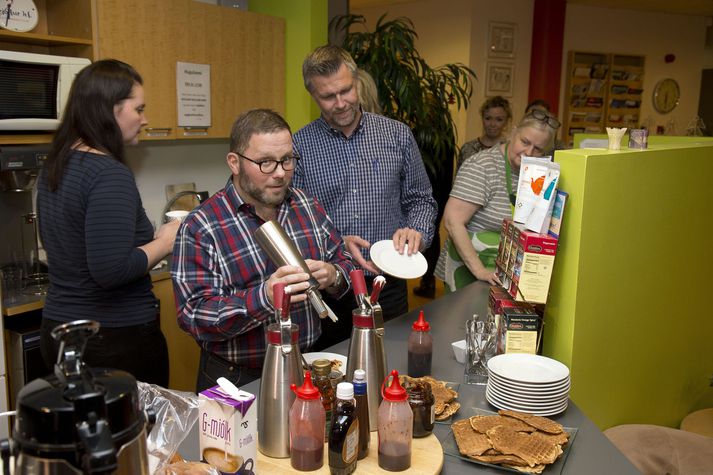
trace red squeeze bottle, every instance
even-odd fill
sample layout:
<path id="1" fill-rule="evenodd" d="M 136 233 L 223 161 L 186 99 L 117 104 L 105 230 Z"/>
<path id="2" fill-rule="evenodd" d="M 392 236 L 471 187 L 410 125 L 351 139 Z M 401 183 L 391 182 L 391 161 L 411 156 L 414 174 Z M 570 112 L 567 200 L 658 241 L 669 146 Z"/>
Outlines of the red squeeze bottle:
<path id="1" fill-rule="evenodd" d="M 429 323 L 425 321 L 423 311 L 421 310 L 417 321 L 412 324 L 412 331 L 408 340 L 408 375 L 412 377 L 419 377 L 426 376 L 431 374 L 433 346 L 433 341 L 430 332 L 430 327 Z"/>
<path id="2" fill-rule="evenodd" d="M 290 457 L 291 465 L 294 469 L 302 471 L 312 471 L 323 467 L 325 430 L 325 411 L 320 399 L 320 392 L 312 385 L 310 371 L 306 371 L 303 385 L 299 387 L 292 383 L 291 388 L 297 397 L 291 408 L 289 415 L 290 443 Z"/>

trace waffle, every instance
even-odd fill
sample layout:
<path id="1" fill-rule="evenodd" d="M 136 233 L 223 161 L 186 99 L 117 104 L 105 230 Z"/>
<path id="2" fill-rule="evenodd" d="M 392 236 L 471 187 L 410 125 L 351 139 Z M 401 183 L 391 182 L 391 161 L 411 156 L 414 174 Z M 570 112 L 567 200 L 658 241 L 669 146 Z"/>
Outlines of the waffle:
<path id="1" fill-rule="evenodd" d="M 453 401 L 453 402 L 445 404 L 445 407 L 439 412 L 434 410 L 435 414 L 435 420 L 440 421 L 446 420 L 450 417 L 456 412 L 458 411 L 461 406 L 460 402 Z"/>
<path id="2" fill-rule="evenodd" d="M 473 431 L 468 420 L 464 419 L 451 424 L 451 428 L 460 452 L 463 456 L 476 456 L 483 453 L 492 447 L 486 435 L 477 433 Z"/>
<path id="3" fill-rule="evenodd" d="M 502 453 L 516 455 L 526 461 L 529 466 L 533 467 L 539 464 L 550 464 L 554 462 L 562 452 L 561 447 L 542 438 L 529 434 L 518 432 L 506 426 L 501 425 L 487 431 L 487 435 L 493 447 Z"/>
<path id="4" fill-rule="evenodd" d="M 533 467 L 530 467 L 526 465 L 522 466 L 511 464 L 504 463 L 503 466 L 514 469 L 521 472 L 526 473 L 531 473 L 538 474 L 542 473 L 546 466 L 543 464 L 539 464 Z"/>
<path id="5" fill-rule="evenodd" d="M 569 435 L 566 431 L 556 434 L 545 432 L 534 427 L 535 424 L 553 431 L 562 426 L 549 419 L 512 411 L 499 411 L 500 415 L 485 416 L 479 415 L 458 421 L 451 425 L 461 454 L 471 459 L 482 462 L 496 464 L 526 473 L 542 473 L 548 464 L 554 463 L 563 453 L 562 446 L 568 443 Z"/>
<path id="6" fill-rule="evenodd" d="M 550 419 L 544 417 L 508 410 L 500 410 L 497 412 L 501 415 L 511 417 L 522 421 L 541 431 L 552 434 L 560 434 L 565 431 L 560 424 Z"/>
<path id="7" fill-rule="evenodd" d="M 498 425 L 505 425 L 511 427 L 518 432 L 535 432 L 537 429 L 517 419 L 498 415 L 486 416 L 477 415 L 470 418 L 470 424 L 475 431 L 485 434 L 489 430 Z"/>
<path id="8" fill-rule="evenodd" d="M 517 456 L 509 454 L 502 454 L 498 453 L 494 455 L 488 455 L 470 456 L 470 458 L 483 462 L 487 463 L 496 464 L 505 464 L 517 466 L 527 466 L 527 462 Z"/>

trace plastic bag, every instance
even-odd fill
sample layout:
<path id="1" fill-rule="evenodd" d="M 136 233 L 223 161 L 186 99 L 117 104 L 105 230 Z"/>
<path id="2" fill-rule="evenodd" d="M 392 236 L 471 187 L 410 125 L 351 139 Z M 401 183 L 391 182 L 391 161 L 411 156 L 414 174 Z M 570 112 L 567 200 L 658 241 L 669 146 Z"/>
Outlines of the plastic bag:
<path id="1" fill-rule="evenodd" d="M 147 449 L 149 457 L 149 469 L 152 474 L 164 469 L 171 462 L 179 447 L 197 420 L 198 416 L 198 397 L 195 393 L 170 390 L 153 384 L 137 382 L 141 407 L 152 408 L 156 414 L 156 421 L 147 438 Z M 210 472 L 187 472 L 191 473 L 212 473 Z M 181 471 L 175 473 L 185 473 Z"/>
<path id="2" fill-rule="evenodd" d="M 220 475 L 220 472 L 212 466 L 205 463 L 181 461 L 165 465 L 154 474 L 156 475 Z"/>

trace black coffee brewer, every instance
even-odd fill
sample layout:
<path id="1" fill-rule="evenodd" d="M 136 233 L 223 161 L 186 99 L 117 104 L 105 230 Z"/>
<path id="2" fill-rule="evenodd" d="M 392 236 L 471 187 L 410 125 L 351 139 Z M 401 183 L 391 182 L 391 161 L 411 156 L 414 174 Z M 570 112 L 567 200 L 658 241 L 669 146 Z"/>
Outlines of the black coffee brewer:
<path id="1" fill-rule="evenodd" d="M 0 441 L 0 447 L 6 474 L 12 462 L 15 474 L 148 474 L 148 459 L 146 447 L 146 433 L 155 416 L 140 409 L 136 379 L 128 373 L 118 370 L 88 368 L 81 359 L 87 340 L 99 330 L 99 324 L 93 321 L 83 320 L 58 326 L 51 333 L 61 344 L 53 375 L 33 380 L 20 390 L 16 405 L 16 416 L 11 440 Z M 9 461 L 14 455 L 14 462 Z"/>

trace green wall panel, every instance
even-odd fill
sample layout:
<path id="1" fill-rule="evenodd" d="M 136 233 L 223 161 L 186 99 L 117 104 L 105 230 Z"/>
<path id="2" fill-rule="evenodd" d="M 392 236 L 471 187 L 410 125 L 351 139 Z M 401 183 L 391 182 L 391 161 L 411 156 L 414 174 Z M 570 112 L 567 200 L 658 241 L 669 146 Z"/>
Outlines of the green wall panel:
<path id="1" fill-rule="evenodd" d="M 571 150 L 556 152 L 555 160 L 562 165 L 561 189 L 570 193 L 570 201 L 566 207 L 558 254 L 546 314 L 545 353 L 566 362 L 572 370 L 572 398 L 602 429 L 623 423 L 648 423 L 676 427 L 685 415 L 696 409 L 713 406 L 713 389 L 708 385 L 713 369 L 713 319 L 704 298 L 709 292 L 713 266 L 711 210 L 713 191 L 709 178 L 713 173 L 713 145 L 680 144 L 653 145 L 646 151 Z"/>
<path id="2" fill-rule="evenodd" d="M 317 47 L 327 43 L 328 33 L 328 27 L 327 0 L 250 0 L 249 7 L 251 11 L 262 13 L 284 18 L 286 22 L 286 118 L 294 132 L 315 118 L 319 116 L 319 111 L 304 87 L 301 72 L 302 63 L 307 54 Z"/>

